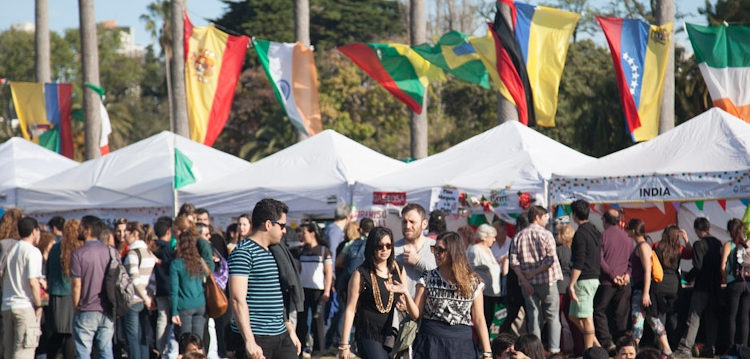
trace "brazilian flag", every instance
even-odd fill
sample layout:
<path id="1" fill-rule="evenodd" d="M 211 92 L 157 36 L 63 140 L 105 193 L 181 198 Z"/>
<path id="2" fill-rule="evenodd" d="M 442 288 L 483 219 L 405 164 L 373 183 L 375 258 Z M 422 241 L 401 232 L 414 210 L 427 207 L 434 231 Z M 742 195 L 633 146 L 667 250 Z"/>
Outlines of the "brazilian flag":
<path id="1" fill-rule="evenodd" d="M 436 45 L 432 46 L 428 44 L 424 44 L 412 47 L 416 52 L 426 60 L 431 63 L 454 75 L 462 80 L 479 85 L 489 90 L 489 75 L 477 52 L 470 42 L 470 37 L 463 33 L 456 31 L 451 31 L 442 36 Z"/>

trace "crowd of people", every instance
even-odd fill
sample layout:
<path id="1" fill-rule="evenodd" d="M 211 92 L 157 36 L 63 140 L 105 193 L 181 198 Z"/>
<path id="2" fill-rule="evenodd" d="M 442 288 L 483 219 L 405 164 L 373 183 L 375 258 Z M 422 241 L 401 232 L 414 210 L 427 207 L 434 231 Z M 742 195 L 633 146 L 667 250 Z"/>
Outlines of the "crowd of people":
<path id="1" fill-rule="evenodd" d="M 673 224 L 665 228 L 659 241 L 649 239 L 643 219 L 626 220 L 621 212 L 612 208 L 602 215 L 602 231 L 589 221 L 590 205 L 582 200 L 571 203 L 571 224 L 559 218 L 552 224 L 547 209 L 533 205 L 511 225 L 496 218 L 494 222 L 447 232 L 445 214 L 437 210 L 428 214 L 422 206 L 410 202 L 401 210 L 401 235 L 395 235 L 389 228 L 376 226 L 372 219 L 350 220 L 350 208 L 343 203 L 336 208 L 332 222 L 325 228 L 310 220 L 292 229 L 287 224 L 288 207 L 282 202 L 266 198 L 257 203 L 250 214 L 241 214 L 223 233 L 212 225 L 209 210 L 184 204 L 175 218 L 159 217 L 152 225 L 121 218 L 109 224 L 90 214 L 79 219 L 54 217 L 44 226 L 18 209 L 8 209 L 0 220 L 0 274 L 2 289 L 2 354 L 5 359 L 45 357 L 50 358 L 205 358 L 212 337 L 218 358 L 295 358 L 326 354 L 344 358 L 470 358 L 557 359 L 571 356 L 598 359 L 614 356 L 620 359 L 707 356 L 717 353 L 717 316 L 726 314 L 728 343 L 723 343 L 722 352 L 746 347 L 750 333 L 750 291 L 745 279 L 750 273 L 750 255 L 743 222 L 735 218 L 726 225 L 732 239 L 724 244 L 711 235 L 708 219 L 699 217 L 692 226 L 699 239 L 691 245 L 686 231 Z M 116 280 L 132 283 L 126 308 L 117 308 L 112 297 L 111 274 L 123 267 L 126 277 Z M 227 295 L 229 309 L 222 314 L 208 313 L 207 282 L 214 282 Z M 680 260 L 693 260 L 690 273 L 680 273 Z M 703 339 L 699 352 L 693 353 L 702 320 Z M 644 335 L 646 322 L 652 334 Z"/>

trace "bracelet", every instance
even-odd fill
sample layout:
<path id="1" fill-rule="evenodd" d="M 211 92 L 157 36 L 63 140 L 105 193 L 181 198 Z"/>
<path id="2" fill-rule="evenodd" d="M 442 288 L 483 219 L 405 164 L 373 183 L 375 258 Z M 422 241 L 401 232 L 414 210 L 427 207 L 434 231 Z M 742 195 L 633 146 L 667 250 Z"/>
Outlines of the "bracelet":
<path id="1" fill-rule="evenodd" d="M 350 349 L 350 344 L 345 344 L 341 343 L 343 344 L 339 344 L 338 349 L 339 350 L 341 351 Z"/>
<path id="2" fill-rule="evenodd" d="M 482 352 L 481 354 L 481 358 L 491 358 L 493 357 L 493 353 L 491 352 Z"/>

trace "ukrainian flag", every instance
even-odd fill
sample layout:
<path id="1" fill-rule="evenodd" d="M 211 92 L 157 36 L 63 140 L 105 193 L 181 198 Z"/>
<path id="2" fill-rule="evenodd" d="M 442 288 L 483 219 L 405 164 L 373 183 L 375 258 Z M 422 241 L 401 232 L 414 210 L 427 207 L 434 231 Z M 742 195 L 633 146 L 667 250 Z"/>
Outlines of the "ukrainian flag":
<path id="1" fill-rule="evenodd" d="M 422 58 L 450 73 L 462 80 L 479 85 L 485 89 L 489 89 L 489 74 L 480 57 L 476 50 L 470 42 L 470 37 L 463 33 L 456 31 L 450 31 L 442 36 L 436 45 L 423 44 L 412 47 Z"/>
<path id="2" fill-rule="evenodd" d="M 537 124 L 546 127 L 554 127 L 559 85 L 564 67 L 570 39 L 580 17 L 580 14 L 542 6 L 535 6 L 519 2 L 515 2 L 517 13 L 516 23 L 514 33 L 523 54 L 532 91 Z"/>
<path id="3" fill-rule="evenodd" d="M 669 48 L 672 37 L 672 23 L 660 26 L 651 25 L 641 20 L 597 17 L 607 39 L 611 52 L 628 131 L 635 142 L 648 140 L 658 135 L 661 102 Z"/>

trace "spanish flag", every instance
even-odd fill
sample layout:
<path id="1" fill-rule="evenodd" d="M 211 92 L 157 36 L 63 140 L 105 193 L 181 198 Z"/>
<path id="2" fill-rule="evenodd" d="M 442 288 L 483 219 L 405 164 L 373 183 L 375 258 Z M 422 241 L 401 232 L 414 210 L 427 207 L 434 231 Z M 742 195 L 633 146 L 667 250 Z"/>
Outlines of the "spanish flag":
<path id="1" fill-rule="evenodd" d="M 396 97 L 403 102 L 414 112 L 418 114 L 422 112 L 423 99 L 430 81 L 443 80 L 445 75 L 440 68 L 427 61 L 408 46 L 403 44 L 379 43 L 356 43 L 337 47 L 339 51 L 350 59 Z"/>
<path id="2" fill-rule="evenodd" d="M 668 51 L 672 37 L 672 23 L 660 26 L 650 25 L 642 20 L 597 17 L 607 39 L 610 48 L 619 90 L 626 118 L 626 127 L 634 142 L 638 142 L 648 140 L 658 135 L 660 112 Z"/>
<path id="3" fill-rule="evenodd" d="M 201 27 L 194 27 L 185 13 L 185 76 L 190 136 L 192 140 L 211 146 L 222 131 L 230 112 L 235 90 L 242 67 L 248 44 L 250 39 L 246 36 L 231 36 L 217 29 L 212 25 Z"/>
<path id="4" fill-rule="evenodd" d="M 72 85 L 68 84 L 20 82 L 11 82 L 10 86 L 16 113 L 19 119 L 19 124 L 24 138 L 72 159 L 74 154 L 71 126 L 71 111 Z"/>

